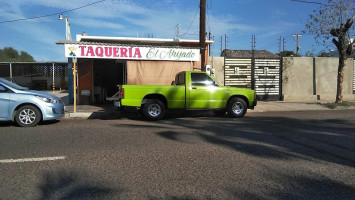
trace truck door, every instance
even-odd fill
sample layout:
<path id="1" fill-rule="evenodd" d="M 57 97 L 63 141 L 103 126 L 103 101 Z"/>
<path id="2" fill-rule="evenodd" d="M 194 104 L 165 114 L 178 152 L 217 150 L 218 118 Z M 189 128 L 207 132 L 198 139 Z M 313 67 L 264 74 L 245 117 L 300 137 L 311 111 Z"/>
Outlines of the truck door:
<path id="1" fill-rule="evenodd" d="M 191 76 L 191 84 L 188 91 L 189 91 L 189 96 L 187 104 L 189 109 L 202 109 L 221 108 L 225 107 L 224 96 L 223 90 L 217 85 L 216 86 L 214 80 L 210 78 L 207 74 L 203 73 L 193 73 L 192 71 Z"/>

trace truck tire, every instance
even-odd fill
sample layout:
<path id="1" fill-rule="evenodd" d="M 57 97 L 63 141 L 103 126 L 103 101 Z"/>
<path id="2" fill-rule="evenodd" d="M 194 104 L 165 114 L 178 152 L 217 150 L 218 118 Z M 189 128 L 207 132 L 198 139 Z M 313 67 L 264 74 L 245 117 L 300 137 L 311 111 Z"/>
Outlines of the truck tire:
<path id="1" fill-rule="evenodd" d="M 41 119 L 41 112 L 35 107 L 30 105 L 26 105 L 21 107 L 16 111 L 15 120 L 18 125 L 22 127 L 32 127 L 37 125 Z"/>
<path id="2" fill-rule="evenodd" d="M 160 100 L 156 99 L 151 99 L 147 100 L 143 107 L 143 114 L 146 119 L 151 120 L 158 120 L 162 119 L 165 115 L 166 110 L 165 107 L 165 106 Z"/>
<path id="3" fill-rule="evenodd" d="M 246 114 L 247 110 L 247 106 L 246 102 L 243 99 L 236 97 L 232 99 L 231 99 L 228 104 L 227 107 L 227 111 L 229 116 L 235 118 L 240 118 L 244 116 Z"/>

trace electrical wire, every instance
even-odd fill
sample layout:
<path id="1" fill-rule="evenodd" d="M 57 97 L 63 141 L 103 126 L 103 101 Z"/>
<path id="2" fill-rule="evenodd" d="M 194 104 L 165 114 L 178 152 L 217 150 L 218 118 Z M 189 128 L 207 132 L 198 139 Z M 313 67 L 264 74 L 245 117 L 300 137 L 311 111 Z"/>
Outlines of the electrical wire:
<path id="1" fill-rule="evenodd" d="M 0 21 L 0 23 L 8 23 L 20 21 L 31 20 L 40 18 L 44 18 L 47 17 L 61 14 L 70 12 L 76 10 L 84 8 L 92 5 L 106 1 L 107 0 L 99 0 L 101 1 L 92 2 L 94 3 L 87 4 L 83 6 L 78 7 L 73 9 L 67 10 L 61 12 L 55 13 L 39 16 L 32 17 L 26 18 L 17 19 L 13 20 L 4 21 Z"/>
<path id="2" fill-rule="evenodd" d="M 291 1 L 305 3 L 312 4 L 316 4 L 326 6 L 333 6 L 331 5 L 326 4 L 319 2 L 308 1 L 302 0 L 289 0 Z"/>
<path id="3" fill-rule="evenodd" d="M 189 35 L 188 32 L 190 29 L 196 17 L 197 13 L 199 9 L 199 6 L 198 6 L 195 13 L 193 20 L 191 22 L 189 27 L 184 34 L 181 35 L 181 37 L 186 36 L 184 35 Z"/>

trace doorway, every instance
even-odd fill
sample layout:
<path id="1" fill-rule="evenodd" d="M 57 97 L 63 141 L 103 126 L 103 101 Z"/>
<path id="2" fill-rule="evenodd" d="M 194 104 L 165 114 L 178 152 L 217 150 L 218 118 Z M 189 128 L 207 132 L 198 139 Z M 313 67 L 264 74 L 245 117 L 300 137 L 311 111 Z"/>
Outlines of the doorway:
<path id="1" fill-rule="evenodd" d="M 93 59 L 93 74 L 94 72 L 93 80 L 93 84 L 94 102 L 98 104 L 107 103 L 106 98 L 114 95 L 118 90 L 117 84 L 118 85 L 126 84 L 126 61 L 124 60 L 99 59 Z"/>

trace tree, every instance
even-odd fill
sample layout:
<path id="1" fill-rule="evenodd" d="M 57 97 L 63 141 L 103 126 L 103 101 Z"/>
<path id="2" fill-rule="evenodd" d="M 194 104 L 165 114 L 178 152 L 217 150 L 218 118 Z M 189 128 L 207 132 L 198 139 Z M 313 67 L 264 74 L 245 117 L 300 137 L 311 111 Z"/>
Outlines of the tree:
<path id="1" fill-rule="evenodd" d="M 339 54 L 339 60 L 337 78 L 337 84 L 336 103 L 342 103 L 343 99 L 342 90 L 343 92 L 344 69 L 346 61 L 349 55 L 351 55 L 352 51 L 353 42 L 351 42 L 350 33 L 350 29 L 353 24 L 354 20 L 354 16 L 355 11 L 352 5 L 352 0 L 328 0 L 328 4 L 318 3 L 322 5 L 318 10 L 314 10 L 312 14 L 309 15 L 310 19 L 308 23 L 306 23 L 306 30 L 310 33 L 315 35 L 315 39 L 319 45 L 320 42 L 324 45 L 329 45 L 330 37 L 332 42 L 338 50 Z"/>
<path id="2" fill-rule="evenodd" d="M 330 57 L 330 53 L 327 52 L 323 50 L 322 51 L 321 50 L 317 56 L 320 57 Z"/>
<path id="3" fill-rule="evenodd" d="M 305 52 L 305 57 L 314 57 L 314 53 L 312 51 L 309 51 Z"/>
<path id="4" fill-rule="evenodd" d="M 298 57 L 296 53 L 293 51 L 282 51 L 277 54 L 278 55 L 281 57 Z"/>
<path id="5" fill-rule="evenodd" d="M 22 51 L 19 53 L 18 51 L 11 47 L 6 47 L 2 49 L 0 49 L 0 62 L 35 62 L 34 58 L 31 55 L 24 51 Z"/>

